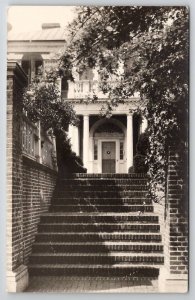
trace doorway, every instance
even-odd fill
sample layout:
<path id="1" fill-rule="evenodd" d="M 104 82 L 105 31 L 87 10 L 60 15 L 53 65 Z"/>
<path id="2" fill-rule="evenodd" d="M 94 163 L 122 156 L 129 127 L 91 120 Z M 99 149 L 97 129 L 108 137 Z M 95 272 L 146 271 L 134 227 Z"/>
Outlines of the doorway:
<path id="1" fill-rule="evenodd" d="M 114 142 L 102 142 L 102 173 L 116 173 L 116 143 Z"/>

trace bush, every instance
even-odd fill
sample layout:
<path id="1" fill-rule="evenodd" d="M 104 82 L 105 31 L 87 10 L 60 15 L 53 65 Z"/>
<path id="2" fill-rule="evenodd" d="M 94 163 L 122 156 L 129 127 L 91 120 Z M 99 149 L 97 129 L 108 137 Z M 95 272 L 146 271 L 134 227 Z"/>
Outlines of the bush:
<path id="1" fill-rule="evenodd" d="M 133 172 L 138 173 L 147 173 L 148 169 L 148 166 L 146 162 L 146 157 L 147 153 L 149 150 L 149 140 L 147 132 L 140 134 L 136 147 L 136 154 L 134 157 L 133 162 Z M 129 173 L 132 172 L 132 170 L 129 169 Z"/>
<path id="2" fill-rule="evenodd" d="M 70 153 L 66 153 L 66 156 L 64 156 L 61 162 L 60 168 L 59 169 L 59 173 L 60 171 L 61 175 L 67 175 L 73 173 L 86 173 L 87 171 L 87 169 L 83 167 L 83 163 L 81 158 L 80 157 L 76 155 L 76 153 L 71 151 Z"/>
<path id="3" fill-rule="evenodd" d="M 134 173 L 134 167 L 132 165 L 130 168 L 129 166 L 128 173 Z"/>
<path id="4" fill-rule="evenodd" d="M 147 173 L 148 169 L 148 166 L 145 161 L 146 156 L 145 155 L 137 154 L 134 157 L 133 162 L 134 168 L 134 172 L 137 173 Z"/>
<path id="5" fill-rule="evenodd" d="M 145 131 L 145 133 L 140 134 L 136 147 L 136 150 L 137 154 L 140 154 L 145 156 L 145 154 L 146 156 L 149 149 L 149 140 L 148 135 Z"/>
<path id="6" fill-rule="evenodd" d="M 57 153 L 58 167 L 60 175 L 63 176 L 73 173 L 86 173 L 87 169 L 83 167 L 83 163 L 81 158 L 80 157 L 76 155 L 76 153 L 72 151 L 70 142 L 65 133 L 61 131 L 59 131 L 57 135 L 56 143 Z"/>

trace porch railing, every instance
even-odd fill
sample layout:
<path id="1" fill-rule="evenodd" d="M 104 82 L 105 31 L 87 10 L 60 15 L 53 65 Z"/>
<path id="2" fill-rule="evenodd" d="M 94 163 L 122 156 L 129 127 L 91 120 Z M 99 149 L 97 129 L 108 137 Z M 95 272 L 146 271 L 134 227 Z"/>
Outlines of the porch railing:
<path id="1" fill-rule="evenodd" d="M 55 137 L 53 134 L 49 134 L 43 130 L 41 129 L 40 122 L 38 122 L 35 124 L 29 120 L 27 116 L 23 115 L 22 120 L 22 150 L 24 155 L 29 157 L 29 158 L 49 167 L 52 169 L 57 170 L 57 165 L 56 144 Z"/>

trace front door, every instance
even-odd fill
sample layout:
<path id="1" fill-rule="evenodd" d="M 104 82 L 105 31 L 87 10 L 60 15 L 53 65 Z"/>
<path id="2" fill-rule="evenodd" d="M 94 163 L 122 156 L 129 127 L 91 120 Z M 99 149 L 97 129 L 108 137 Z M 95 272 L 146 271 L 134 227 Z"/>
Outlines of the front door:
<path id="1" fill-rule="evenodd" d="M 114 142 L 102 142 L 102 173 L 115 173 L 116 171 L 116 143 Z"/>

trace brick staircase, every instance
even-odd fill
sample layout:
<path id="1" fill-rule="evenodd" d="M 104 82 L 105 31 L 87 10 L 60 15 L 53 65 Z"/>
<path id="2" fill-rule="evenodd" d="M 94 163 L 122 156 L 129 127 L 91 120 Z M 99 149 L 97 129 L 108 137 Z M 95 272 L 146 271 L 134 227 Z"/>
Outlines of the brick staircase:
<path id="1" fill-rule="evenodd" d="M 158 216 L 154 214 L 153 209 L 152 201 L 146 197 L 147 189 L 147 177 L 142 174 L 73 174 L 70 178 L 62 179 L 58 181 L 49 212 L 42 215 L 29 263 L 29 271 L 30 275 L 57 276 L 80 276 L 139 277 L 144 277 L 157 278 L 159 273 L 159 268 L 164 264 L 163 247 L 161 241 L 160 226 L 158 222 Z"/>

